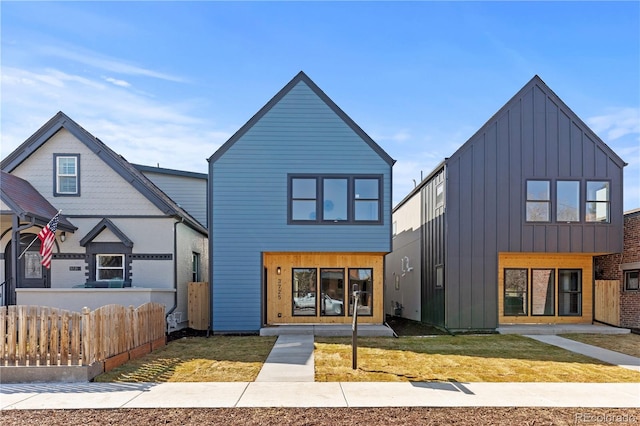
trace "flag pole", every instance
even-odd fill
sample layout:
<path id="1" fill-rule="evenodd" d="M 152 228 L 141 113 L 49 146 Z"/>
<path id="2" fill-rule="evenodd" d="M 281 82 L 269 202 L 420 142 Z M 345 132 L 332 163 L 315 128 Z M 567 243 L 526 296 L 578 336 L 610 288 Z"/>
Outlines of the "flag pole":
<path id="1" fill-rule="evenodd" d="M 31 242 L 25 249 L 18 257 L 18 260 L 22 258 L 23 256 L 28 250 L 35 242 L 38 238 L 37 234 L 36 236 Z M 52 222 L 50 221 L 57 216 L 62 212 L 61 208 L 55 216 L 48 222 L 46 226 L 47 226 Z"/>

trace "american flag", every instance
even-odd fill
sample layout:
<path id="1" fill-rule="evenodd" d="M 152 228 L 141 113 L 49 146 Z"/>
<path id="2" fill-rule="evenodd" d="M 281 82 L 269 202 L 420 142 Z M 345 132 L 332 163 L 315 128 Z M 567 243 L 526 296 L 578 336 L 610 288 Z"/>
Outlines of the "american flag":
<path id="1" fill-rule="evenodd" d="M 41 246 L 40 250 L 41 260 L 42 265 L 48 269 L 50 269 L 52 254 L 52 249 L 55 238 L 55 233 L 58 226 L 59 216 L 58 212 L 50 221 L 40 232 L 38 236 L 41 242 Z"/>

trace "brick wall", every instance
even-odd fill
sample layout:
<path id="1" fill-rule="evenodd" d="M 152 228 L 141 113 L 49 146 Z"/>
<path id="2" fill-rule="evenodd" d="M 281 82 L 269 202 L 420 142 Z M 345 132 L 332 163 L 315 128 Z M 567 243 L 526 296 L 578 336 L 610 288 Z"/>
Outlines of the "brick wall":
<path id="1" fill-rule="evenodd" d="M 640 291 L 625 291 L 624 284 L 624 272 L 621 270 L 620 265 L 629 263 L 640 262 L 640 211 L 635 211 L 624 216 L 624 244 L 622 253 L 599 256 L 595 257 L 595 271 L 596 279 L 618 280 L 620 284 L 620 319 L 622 327 L 640 328 Z"/>

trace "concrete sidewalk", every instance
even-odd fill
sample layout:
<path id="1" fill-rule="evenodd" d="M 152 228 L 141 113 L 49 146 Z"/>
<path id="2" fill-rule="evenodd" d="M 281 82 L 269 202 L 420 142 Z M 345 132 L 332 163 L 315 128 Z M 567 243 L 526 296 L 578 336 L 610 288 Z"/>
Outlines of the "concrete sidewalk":
<path id="1" fill-rule="evenodd" d="M 136 408 L 212 408 L 235 407 L 474 407 L 561 407 L 640 408 L 640 383 L 601 384 L 597 383 L 496 383 L 368 382 L 250 382 L 232 383 L 186 383 L 136 384 L 114 383 L 2 385 L 0 393 L 0 406 L 1 410 L 20 409 L 91 409 Z"/>

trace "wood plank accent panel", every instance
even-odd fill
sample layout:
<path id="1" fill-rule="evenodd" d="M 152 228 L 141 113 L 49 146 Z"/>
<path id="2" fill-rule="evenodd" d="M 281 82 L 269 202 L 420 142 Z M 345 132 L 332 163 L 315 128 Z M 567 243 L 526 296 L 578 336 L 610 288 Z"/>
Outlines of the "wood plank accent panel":
<path id="1" fill-rule="evenodd" d="M 188 282 L 188 323 L 190 328 L 197 330 L 208 330 L 210 326 L 210 288 L 208 282 Z"/>
<path id="2" fill-rule="evenodd" d="M 594 319 L 601 322 L 616 326 L 620 326 L 620 282 L 617 280 L 595 280 L 595 314 Z"/>
<path id="3" fill-rule="evenodd" d="M 499 253 L 498 266 L 498 318 L 499 324 L 521 323 L 540 324 L 552 324 L 591 323 L 593 319 L 593 254 L 532 253 Z M 556 270 L 556 278 L 558 269 L 582 269 L 582 316 L 558 316 L 558 279 L 555 280 L 555 316 L 504 316 L 504 268 L 517 268 L 528 269 L 529 277 L 529 286 L 531 286 L 531 269 L 539 269 L 552 268 Z M 531 303 L 531 293 L 529 289 L 529 307 Z"/>
<path id="4" fill-rule="evenodd" d="M 304 253 L 264 253 L 263 265 L 267 270 L 267 324 L 271 325 L 282 324 L 349 324 L 353 321 L 351 316 L 313 316 L 305 317 L 292 315 L 292 268 L 318 268 L 318 289 L 320 285 L 320 268 L 344 268 L 345 280 L 348 284 L 348 268 L 373 268 L 373 316 L 358 316 L 358 323 L 370 323 L 381 324 L 384 318 L 383 307 L 384 253 L 319 253 L 308 252 Z M 345 311 L 348 311 L 347 289 L 345 287 Z M 277 274 L 277 267 L 281 267 L 281 274 Z"/>

